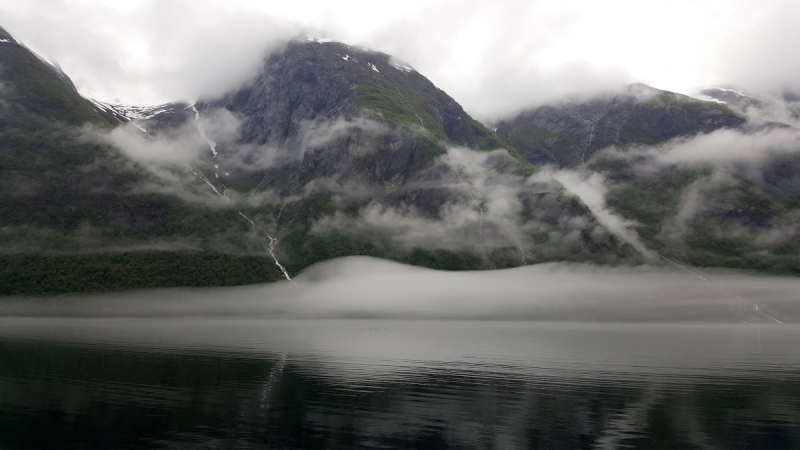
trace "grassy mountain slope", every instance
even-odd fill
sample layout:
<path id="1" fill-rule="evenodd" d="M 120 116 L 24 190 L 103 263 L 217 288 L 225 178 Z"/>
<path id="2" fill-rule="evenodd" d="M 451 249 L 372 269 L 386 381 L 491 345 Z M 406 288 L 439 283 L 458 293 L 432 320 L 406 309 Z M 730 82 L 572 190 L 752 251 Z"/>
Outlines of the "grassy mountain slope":
<path id="1" fill-rule="evenodd" d="M 39 58 L 25 47 L 19 44 L 4 30 L 0 27 L 0 34 L 7 42 L 0 43 L 0 82 L 2 82 L 2 98 L 11 103 L 5 107 L 23 108 L 29 113 L 74 125 L 89 123 L 97 125 L 106 125 L 110 122 L 96 110 L 89 101 L 80 96 L 65 76 Z"/>

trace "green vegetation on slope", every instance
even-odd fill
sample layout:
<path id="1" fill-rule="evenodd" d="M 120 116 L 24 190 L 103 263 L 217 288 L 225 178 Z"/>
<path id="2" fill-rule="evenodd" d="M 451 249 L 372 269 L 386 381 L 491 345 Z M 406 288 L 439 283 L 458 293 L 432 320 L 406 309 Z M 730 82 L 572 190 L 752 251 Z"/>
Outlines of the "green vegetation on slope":
<path id="1" fill-rule="evenodd" d="M 230 286 L 275 281 L 283 278 L 270 256 L 232 255 L 216 253 L 154 252 L 120 253 L 60 256 L 24 255 L 0 255 L 0 295 L 33 295 L 115 291 L 123 289 L 192 286 Z"/>
<path id="2" fill-rule="evenodd" d="M 374 86 L 362 85 L 356 89 L 355 102 L 360 107 L 380 113 L 388 121 L 402 125 L 419 126 L 430 132 L 433 137 L 438 140 L 443 140 L 447 139 L 444 129 L 424 108 L 427 99 L 413 90 L 408 90 L 404 93 Z"/>
<path id="3" fill-rule="evenodd" d="M 593 160 L 589 167 L 607 175 L 610 187 L 607 197 L 608 206 L 626 218 L 636 222 L 638 234 L 661 253 L 698 266 L 746 269 L 785 274 L 800 274 L 800 245 L 796 243 L 798 207 L 797 196 L 766 188 L 741 174 L 735 174 L 710 182 L 713 170 L 671 167 L 652 172 L 637 172 L 630 161 L 605 155 Z"/>
<path id="4" fill-rule="evenodd" d="M 28 50 L 16 44 L 2 44 L 0 48 L 0 80 L 4 84 L 2 93 L 5 98 L 19 104 L 30 112 L 52 119 L 75 125 L 90 123 L 103 126 L 110 123 L 93 108 L 89 101 L 80 96 L 74 89 L 63 81 L 44 63 Z"/>

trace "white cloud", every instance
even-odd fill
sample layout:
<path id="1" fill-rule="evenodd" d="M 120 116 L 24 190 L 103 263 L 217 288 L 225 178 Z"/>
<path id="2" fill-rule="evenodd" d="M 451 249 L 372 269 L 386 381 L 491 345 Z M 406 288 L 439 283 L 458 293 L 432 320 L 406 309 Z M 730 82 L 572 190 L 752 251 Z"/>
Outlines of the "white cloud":
<path id="1" fill-rule="evenodd" d="M 677 138 L 659 146 L 636 146 L 626 149 L 609 148 L 605 150 L 606 154 L 635 160 L 640 169 L 651 170 L 673 165 L 694 166 L 713 168 L 731 164 L 760 164 L 775 156 L 800 152 L 800 132 L 795 128 L 770 128 L 755 132 L 730 129 L 722 129 L 706 134 L 683 138 Z"/>
<path id="2" fill-rule="evenodd" d="M 489 118 L 577 91 L 596 91 L 631 81 L 638 81 L 688 94 L 698 86 L 725 82 L 775 90 L 785 87 L 800 88 L 800 60 L 791 46 L 800 39 L 795 25 L 800 17 L 800 5 L 774 0 L 755 3 L 742 0 L 566 1 L 411 0 L 393 3 L 346 0 L 334 3 L 311 0 L 289 2 L 154 0 L 115 2 L 60 0 L 7 0 L 0 3 L 3 26 L 44 55 L 56 59 L 81 87 L 106 100 L 117 98 L 131 102 L 157 102 L 191 98 L 232 88 L 248 78 L 260 63 L 259 57 L 279 40 L 304 30 L 391 53 L 410 64 L 463 104 L 468 111 L 481 118 Z"/>
<path id="3" fill-rule="evenodd" d="M 551 175 L 570 192 L 580 198 L 587 206 L 601 224 L 644 255 L 650 257 L 656 257 L 642 242 L 634 229 L 635 223 L 622 217 L 608 209 L 606 205 L 607 188 L 602 176 L 596 173 L 587 174 L 574 171 L 561 170 Z"/>

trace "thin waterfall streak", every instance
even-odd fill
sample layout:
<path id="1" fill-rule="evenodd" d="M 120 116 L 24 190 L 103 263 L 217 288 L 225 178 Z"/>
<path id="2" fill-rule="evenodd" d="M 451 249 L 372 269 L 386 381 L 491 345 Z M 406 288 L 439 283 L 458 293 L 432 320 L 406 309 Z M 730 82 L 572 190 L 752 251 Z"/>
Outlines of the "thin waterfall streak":
<path id="1" fill-rule="evenodd" d="M 526 262 L 524 250 L 521 242 L 516 234 L 507 226 L 509 230 L 509 234 L 515 242 L 520 252 L 521 259 L 523 265 L 527 265 L 527 262 Z"/>
<path id="2" fill-rule="evenodd" d="M 199 169 L 195 171 L 194 167 L 190 166 L 190 171 L 196 176 L 203 180 L 218 196 L 224 197 L 210 181 Z"/>
<path id="3" fill-rule="evenodd" d="M 258 231 L 263 233 L 269 240 L 268 250 L 276 265 L 287 280 L 294 283 L 285 267 L 281 264 L 274 253 L 275 247 L 279 241 L 265 231 L 261 230 L 253 221 L 239 210 L 236 211 L 244 218 Z M 223 193 L 227 191 L 224 184 L 222 185 L 225 190 L 222 194 L 217 189 L 198 168 L 197 173 L 191 165 L 189 167 L 192 172 L 193 173 L 204 181 L 217 195 L 229 201 L 231 200 Z M 195 119 L 198 123 L 198 131 L 200 132 L 201 136 L 209 145 L 214 156 L 218 153 L 213 149 L 216 144 L 206 138 L 202 125 L 199 121 L 199 113 L 193 105 L 192 108 L 195 112 Z"/>
<path id="4" fill-rule="evenodd" d="M 258 231 L 263 233 L 269 240 L 269 245 L 268 250 L 274 261 L 276 266 L 277 266 L 287 280 L 294 283 L 285 267 L 281 264 L 274 253 L 274 249 L 278 242 L 277 238 L 272 237 L 268 232 L 262 230 L 247 216 L 239 210 L 236 211 L 249 222 Z"/>
<path id="5" fill-rule="evenodd" d="M 217 157 L 216 147 L 216 143 L 210 140 L 206 135 L 204 128 L 200 119 L 200 113 L 196 108 L 194 104 L 191 107 L 195 114 L 195 120 L 198 125 L 198 130 L 201 137 L 209 146 L 211 151 L 213 155 L 212 158 Z"/>
<path id="6" fill-rule="evenodd" d="M 281 207 L 277 216 L 276 221 L 276 222 L 279 221 L 282 214 L 282 212 L 285 207 L 287 203 L 285 200 Z"/>
<path id="7" fill-rule="evenodd" d="M 759 308 L 758 304 L 745 299 L 741 296 L 721 287 L 715 286 L 705 277 L 696 271 L 691 269 L 680 262 L 658 252 L 653 250 L 659 257 L 677 267 L 699 278 L 713 289 L 721 291 L 729 295 L 734 296 L 744 302 L 750 302 L 757 314 L 770 319 L 776 323 L 782 324 L 783 322 L 760 308 Z"/>
<path id="8" fill-rule="evenodd" d="M 582 167 L 586 167 L 585 159 L 586 151 L 591 149 L 591 144 L 592 146 L 595 131 L 597 124 L 597 122 L 593 124 L 592 129 L 590 133 L 590 136 L 588 146 L 584 149 L 583 150 L 581 154 L 581 163 Z"/>

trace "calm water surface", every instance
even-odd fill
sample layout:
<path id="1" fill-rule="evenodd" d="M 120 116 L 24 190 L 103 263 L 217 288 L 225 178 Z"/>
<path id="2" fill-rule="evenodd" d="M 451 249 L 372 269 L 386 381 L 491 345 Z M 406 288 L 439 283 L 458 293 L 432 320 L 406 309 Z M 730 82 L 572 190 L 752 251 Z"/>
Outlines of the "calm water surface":
<path id="1" fill-rule="evenodd" d="M 0 449 L 27 448 L 485 448 L 598 449 L 629 448 L 800 449 L 800 326 L 783 324 L 616 324 L 456 321 L 354 320 L 134 319 L 0 318 Z"/>

